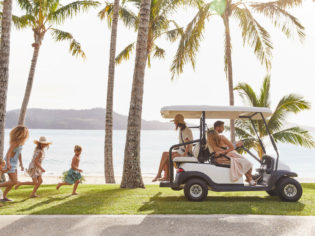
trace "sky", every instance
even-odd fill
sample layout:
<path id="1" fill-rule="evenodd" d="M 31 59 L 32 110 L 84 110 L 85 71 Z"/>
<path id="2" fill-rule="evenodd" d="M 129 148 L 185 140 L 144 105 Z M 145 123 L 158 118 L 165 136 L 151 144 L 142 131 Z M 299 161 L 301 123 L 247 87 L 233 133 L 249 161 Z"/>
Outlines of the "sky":
<path id="1" fill-rule="evenodd" d="M 107 77 L 109 56 L 110 32 L 106 22 L 96 17 L 102 6 L 67 21 L 62 25 L 55 28 L 71 32 L 80 43 L 87 56 L 86 60 L 74 57 L 69 52 L 69 44 L 65 42 L 54 42 L 48 32 L 45 37 L 40 50 L 31 97 L 28 108 L 65 109 L 87 109 L 106 106 Z M 172 105 L 208 105 L 225 106 L 229 104 L 228 95 L 228 85 L 224 72 L 224 34 L 222 20 L 217 16 L 213 16 L 207 23 L 205 33 L 197 57 L 197 61 L 195 71 L 188 63 L 184 68 L 184 73 L 171 80 L 170 66 L 177 49 L 178 41 L 172 44 L 164 39 L 157 40 L 157 44 L 166 50 L 166 58 L 161 60 L 157 59 L 152 60 L 151 68 L 146 67 L 142 118 L 148 120 L 158 120 L 163 121 L 160 114 L 161 107 Z M 278 29 L 274 29 L 267 18 L 256 16 L 260 23 L 270 32 L 274 46 L 271 75 L 271 94 L 272 110 L 282 97 L 291 93 L 302 95 L 315 107 L 315 57 L 315 3 L 310 0 L 306 0 L 303 6 L 289 11 L 300 20 L 305 27 L 306 37 L 303 43 L 299 42 L 298 38 L 287 39 Z M 22 103 L 33 51 L 33 35 L 31 30 L 18 30 L 13 28 L 11 38 L 10 73 L 7 106 L 7 110 L 18 109 Z M 235 85 L 240 82 L 247 82 L 258 92 L 263 80 L 267 73 L 249 47 L 243 45 L 241 35 L 236 21 L 232 19 L 231 24 L 233 75 Z M 133 75 L 135 53 L 129 59 L 116 67 L 114 95 L 114 111 L 124 115 L 128 115 Z M 125 47 L 136 40 L 137 34 L 131 30 L 124 27 L 120 20 L 118 27 L 117 55 Z M 314 126 L 315 108 L 305 111 L 298 115 L 292 115 L 287 119 L 291 122 L 303 125 Z M 184 26 L 194 17 L 195 9 L 180 9 L 178 13 L 173 17 L 180 25 Z M 235 92 L 235 105 L 241 106 L 245 104 Z M 22 15 L 15 4 L 12 12 L 17 15 Z"/>

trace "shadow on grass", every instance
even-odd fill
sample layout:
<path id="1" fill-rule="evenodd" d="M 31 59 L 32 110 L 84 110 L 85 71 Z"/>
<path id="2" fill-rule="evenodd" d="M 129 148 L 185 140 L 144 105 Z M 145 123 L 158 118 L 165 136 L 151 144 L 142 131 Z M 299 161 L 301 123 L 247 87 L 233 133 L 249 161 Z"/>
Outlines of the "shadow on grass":
<path id="1" fill-rule="evenodd" d="M 72 196 L 70 195 L 63 197 L 48 197 L 48 200 L 40 202 L 29 207 L 24 209 L 18 210 L 18 212 L 23 212 L 30 211 L 38 207 L 41 207 L 45 205 L 49 204 L 53 202 L 64 200 Z M 22 200 L 24 201 L 30 199 L 29 197 L 28 199 Z"/>
<path id="2" fill-rule="evenodd" d="M 90 192 L 84 192 L 78 195 L 74 196 L 70 195 L 66 197 L 62 198 L 58 197 L 53 197 L 45 202 L 39 203 L 35 206 L 30 208 L 30 210 L 34 209 L 31 214 L 100 214 L 101 210 L 111 204 L 115 203 L 115 199 L 123 192 L 130 191 L 127 189 L 114 188 L 112 189 L 100 189 L 94 190 Z M 62 200 L 68 198 L 67 201 L 63 202 L 59 204 L 55 204 L 44 209 L 40 209 L 36 210 L 36 208 L 46 204 L 53 203 L 51 202 Z"/>
<path id="3" fill-rule="evenodd" d="M 139 213 L 146 214 L 272 214 L 281 215 L 290 213 L 293 214 L 301 212 L 305 207 L 305 205 L 299 202 L 281 202 L 278 197 L 237 196 L 208 196 L 205 201 L 199 202 L 193 202 L 186 200 L 186 198 L 182 196 L 162 196 L 161 191 L 150 198 L 149 202 L 144 202 L 142 206 L 138 210 Z"/>

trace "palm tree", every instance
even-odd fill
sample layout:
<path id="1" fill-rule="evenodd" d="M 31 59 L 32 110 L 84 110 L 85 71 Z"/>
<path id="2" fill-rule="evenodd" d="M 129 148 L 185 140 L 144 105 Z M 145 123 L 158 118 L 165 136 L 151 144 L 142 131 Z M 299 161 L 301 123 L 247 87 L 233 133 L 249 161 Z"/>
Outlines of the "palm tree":
<path id="1" fill-rule="evenodd" d="M 71 54 L 77 56 L 86 57 L 81 47 L 80 43 L 76 41 L 71 33 L 54 28 L 54 25 L 60 25 L 67 19 L 72 17 L 80 12 L 88 10 L 91 7 L 95 7 L 100 4 L 97 2 L 88 0 L 71 2 L 64 6 L 59 3 L 59 0 L 37 0 L 33 1 L 29 0 L 18 0 L 20 8 L 27 13 L 21 17 L 13 16 L 13 22 L 18 29 L 31 28 L 34 34 L 34 43 L 31 45 L 34 49 L 25 94 L 21 108 L 18 124 L 24 124 L 25 117 L 34 78 L 34 75 L 40 47 L 47 32 L 50 31 L 52 36 L 57 42 L 62 41 L 70 41 L 70 48 L 69 50 Z"/>
<path id="2" fill-rule="evenodd" d="M 297 126 L 289 128 L 282 128 L 288 115 L 292 113 L 296 114 L 304 110 L 310 109 L 310 103 L 306 101 L 303 97 L 295 94 L 289 94 L 280 99 L 272 116 L 267 121 L 268 128 L 273 137 L 276 142 L 288 143 L 310 148 L 315 147 L 315 143 L 312 137 L 307 130 L 304 129 Z M 250 85 L 246 83 L 239 83 L 235 88 L 235 89 L 247 105 L 258 107 L 266 107 L 270 108 L 271 104 L 270 99 L 270 77 L 266 76 L 263 82 L 263 84 L 260 90 L 260 94 L 256 94 Z M 241 139 L 246 139 L 245 145 L 249 148 L 254 148 L 260 157 L 262 157 L 263 153 L 260 145 L 250 121 L 246 120 L 238 120 L 235 122 L 236 128 L 236 135 Z M 253 121 L 258 133 L 259 137 L 262 138 L 268 135 L 262 120 L 258 121 Z"/>
<path id="3" fill-rule="evenodd" d="M 8 88 L 9 72 L 9 67 L 10 45 L 11 21 L 12 15 L 12 0 L 4 0 L 3 5 L 3 12 L 1 22 L 1 31 L 0 54 L 0 160 L 3 160 L 4 146 L 5 122 L 6 110 L 7 92 Z M 1 175 L 0 179 L 2 179 Z"/>
<path id="4" fill-rule="evenodd" d="M 198 13 L 187 26 L 183 35 L 180 41 L 179 46 L 171 67 L 172 77 L 176 74 L 182 73 L 184 64 L 188 62 L 192 63 L 193 67 L 195 66 L 195 60 L 203 34 L 205 27 L 206 20 L 210 19 L 215 16 L 221 16 L 225 30 L 225 40 L 224 63 L 224 67 L 228 82 L 229 96 L 229 102 L 232 107 L 234 105 L 233 82 L 232 59 L 232 50 L 230 28 L 230 21 L 232 17 L 238 21 L 242 36 L 244 45 L 246 44 L 252 48 L 259 61 L 270 71 L 271 65 L 271 60 L 273 47 L 270 35 L 264 27 L 254 18 L 254 13 L 260 14 L 271 20 L 274 26 L 280 29 L 289 39 L 296 32 L 301 41 L 305 37 L 304 28 L 295 16 L 290 14 L 286 9 L 302 4 L 302 0 L 279 0 L 260 3 L 253 1 L 235 0 L 215 0 L 209 3 L 200 4 Z M 232 119 L 230 123 L 231 131 L 231 141 L 235 140 L 234 122 Z"/>
<path id="5" fill-rule="evenodd" d="M 143 94 L 144 77 L 147 58 L 147 46 L 149 30 L 151 0 L 142 0 L 140 7 L 140 16 L 136 49 L 136 55 L 134 71 L 132 88 L 130 106 L 129 110 L 127 131 L 124 158 L 123 175 L 120 187 L 123 188 L 135 188 L 139 187 L 143 188 L 144 186 L 141 174 L 140 161 L 140 141 L 141 121 Z"/>
<path id="6" fill-rule="evenodd" d="M 151 58 L 165 58 L 165 50 L 156 44 L 156 40 L 165 35 L 166 39 L 172 42 L 176 41 L 183 32 L 183 28 L 179 27 L 176 21 L 170 19 L 170 15 L 175 13 L 177 8 L 180 6 L 189 5 L 196 5 L 197 1 L 185 0 L 152 0 L 151 3 L 149 28 L 147 46 L 147 58 L 148 66 L 151 67 Z M 133 3 L 134 7 L 139 10 L 140 8 L 141 0 L 124 0 L 120 8 L 119 13 L 120 18 L 127 28 L 132 28 L 136 31 L 138 30 L 140 18 L 140 15 L 135 13 L 127 7 L 127 3 Z M 116 59 L 116 63 L 120 64 L 124 60 L 128 60 L 135 47 L 136 42 L 133 42 L 128 45 L 117 55 Z M 110 27 L 113 17 L 113 4 L 108 2 L 105 7 L 99 14 L 100 18 L 102 19 L 106 18 Z"/>
<path id="7" fill-rule="evenodd" d="M 119 7 L 119 0 L 115 0 L 113 8 L 112 27 L 111 32 L 110 53 L 108 73 L 107 93 L 106 108 L 105 136 L 104 151 L 104 159 L 105 183 L 115 183 L 113 163 L 112 150 L 112 139 L 113 105 L 113 95 L 114 87 L 115 65 L 116 47 L 117 29 L 118 25 Z M 100 16 L 102 20 L 102 15 L 100 15 Z"/>
<path id="8" fill-rule="evenodd" d="M 176 21 L 169 20 L 169 15 L 175 11 L 177 5 L 188 3 L 183 0 L 170 1 L 168 0 L 161 0 L 157 1 L 151 1 L 149 30 L 147 46 L 147 59 L 149 68 L 151 64 L 150 62 L 152 56 L 156 58 L 164 58 L 166 51 L 155 44 L 155 40 L 164 35 L 171 41 L 175 41 L 183 30 L 177 26 Z M 106 115 L 106 122 L 105 127 L 106 131 L 105 138 L 105 149 L 104 153 L 105 157 L 105 179 L 107 183 L 114 181 L 114 173 L 112 161 L 112 123 L 114 76 L 114 67 L 113 60 L 115 56 L 115 51 L 110 48 L 110 59 L 107 92 Z M 112 27 L 112 36 L 113 38 L 113 33 L 117 31 L 116 26 L 117 22 L 116 18 L 118 14 L 120 18 L 127 27 L 132 28 L 136 31 L 138 30 L 140 19 L 140 15 L 136 14 L 127 7 L 125 3 L 128 2 L 132 2 L 139 11 L 141 4 L 141 0 L 137 0 L 123 1 L 121 7 L 116 7 L 117 0 L 113 3 L 106 3 L 105 7 L 99 13 L 100 20 L 107 19 L 109 27 Z M 134 41 L 124 49 L 116 58 L 116 62 L 120 63 L 124 60 L 129 59 L 136 43 Z M 169 30 L 169 29 L 171 25 L 174 25 L 175 29 Z"/>

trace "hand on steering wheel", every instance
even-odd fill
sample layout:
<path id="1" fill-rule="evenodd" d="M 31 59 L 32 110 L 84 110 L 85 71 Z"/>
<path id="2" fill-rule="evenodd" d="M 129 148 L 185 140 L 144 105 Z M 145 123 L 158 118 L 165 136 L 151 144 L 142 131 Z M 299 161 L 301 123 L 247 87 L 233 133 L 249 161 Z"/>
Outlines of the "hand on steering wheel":
<path id="1" fill-rule="evenodd" d="M 247 140 L 248 139 L 244 139 L 242 140 L 241 140 L 236 143 L 236 147 L 235 150 L 237 150 L 245 147 L 244 146 L 244 145 Z"/>

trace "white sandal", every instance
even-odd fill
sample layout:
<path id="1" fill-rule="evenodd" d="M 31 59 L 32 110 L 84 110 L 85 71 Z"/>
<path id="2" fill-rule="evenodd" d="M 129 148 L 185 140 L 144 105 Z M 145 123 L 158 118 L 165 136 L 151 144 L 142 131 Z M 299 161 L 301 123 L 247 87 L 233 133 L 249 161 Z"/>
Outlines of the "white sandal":
<path id="1" fill-rule="evenodd" d="M 250 186 L 255 186 L 257 184 L 254 180 L 250 180 L 252 181 L 249 181 Z"/>

